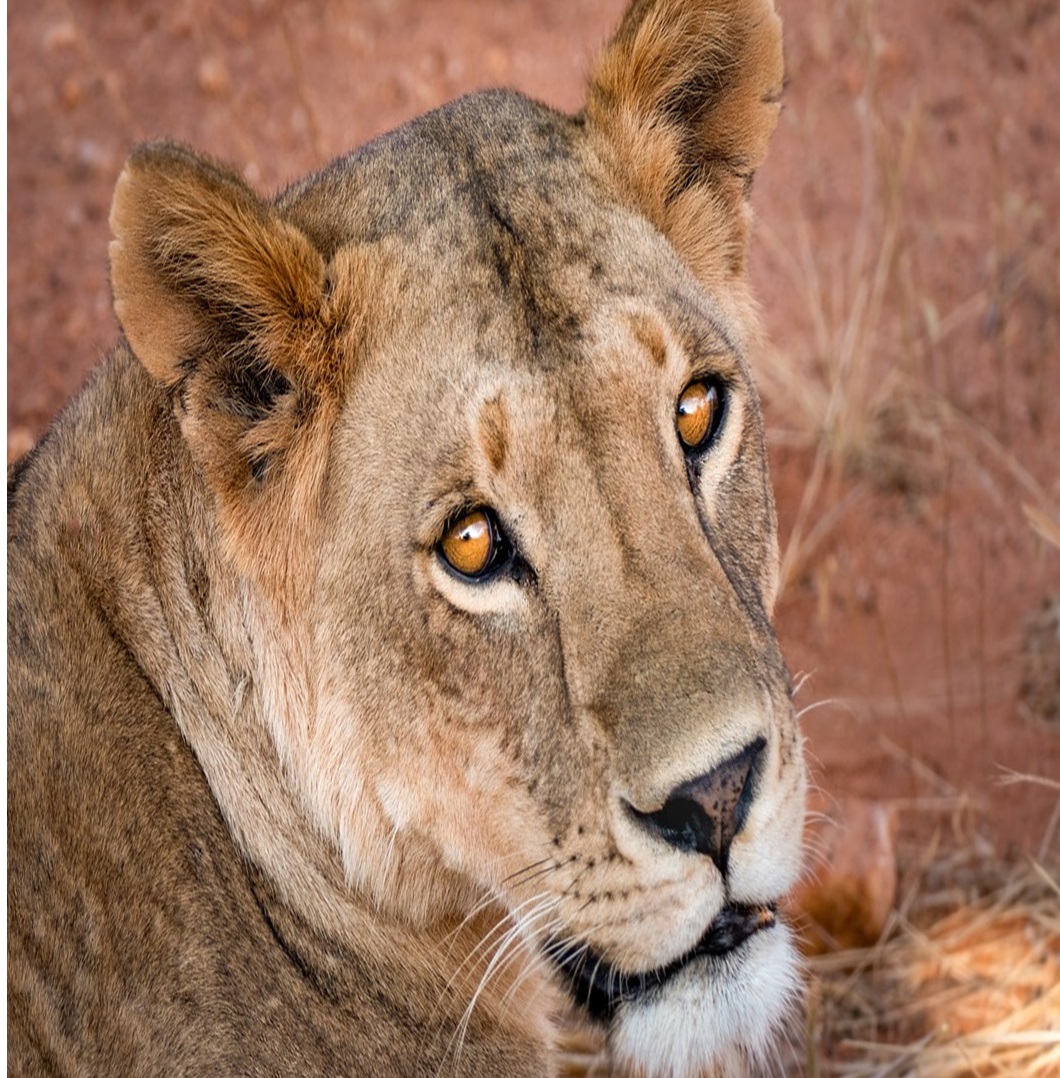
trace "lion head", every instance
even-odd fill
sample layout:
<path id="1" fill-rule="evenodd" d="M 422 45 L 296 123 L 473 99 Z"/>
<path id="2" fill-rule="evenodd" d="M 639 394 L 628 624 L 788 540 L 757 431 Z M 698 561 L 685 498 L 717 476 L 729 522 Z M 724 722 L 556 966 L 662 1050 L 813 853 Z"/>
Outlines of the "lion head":
<path id="1" fill-rule="evenodd" d="M 168 144 L 147 145 L 132 156 L 114 196 L 112 260 L 116 309 L 132 351 L 168 389 L 184 443 L 203 484 L 224 572 L 239 581 L 240 623 L 252 644 L 253 709 L 308 828 L 339 853 L 348 890 L 381 916 L 422 928 L 497 909 L 523 976 L 564 985 L 582 1009 L 607 1026 L 615 1054 L 651 1073 L 684 1074 L 765 1053 L 798 985 L 794 945 L 775 905 L 799 874 L 805 776 L 789 678 L 770 623 L 777 587 L 777 540 L 759 404 L 747 366 L 756 334 L 745 269 L 750 182 L 776 120 L 782 72 L 779 22 L 768 0 L 637 0 L 594 68 L 584 112 L 567 117 L 509 91 L 475 94 L 404 126 L 264 202 L 232 171 Z M 294 894 L 312 885 L 282 857 L 265 821 L 248 816 L 217 758 L 191 738 L 241 844 Z"/>

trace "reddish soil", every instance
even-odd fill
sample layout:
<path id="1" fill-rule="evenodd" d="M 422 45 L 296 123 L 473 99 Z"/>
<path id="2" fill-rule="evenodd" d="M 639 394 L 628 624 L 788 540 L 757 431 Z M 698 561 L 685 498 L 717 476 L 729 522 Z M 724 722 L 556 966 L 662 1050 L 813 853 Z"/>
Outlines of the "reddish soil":
<path id="1" fill-rule="evenodd" d="M 756 360 L 766 399 L 783 540 L 798 552 L 777 615 L 792 669 L 809 675 L 798 702 L 831 701 L 805 714 L 818 780 L 830 795 L 856 794 L 898 803 L 907 855 L 967 806 L 977 829 L 1008 853 L 1037 850 L 1058 800 L 1056 788 L 999 785 L 1003 767 L 1060 780 L 1060 630 L 1045 617 L 1032 640 L 1026 626 L 1049 596 L 1060 597 L 1060 551 L 1035 532 L 1023 510 L 1029 505 L 1046 530 L 1060 519 L 1060 64 L 1060 4 L 1046 0 L 887 0 L 777 0 L 786 24 L 789 83 L 781 125 L 753 195 L 760 224 L 752 262 L 770 343 Z M 260 190 L 272 190 L 387 128 L 471 88 L 507 83 L 560 107 L 577 108 L 589 60 L 625 1 L 327 0 L 321 3 L 14 0 L 9 4 L 8 459 L 27 449 L 115 339 L 106 268 L 108 204 L 123 157 L 140 138 L 170 136 L 237 163 Z M 849 363 L 833 421 L 823 422 L 829 365 L 845 347 Z"/>

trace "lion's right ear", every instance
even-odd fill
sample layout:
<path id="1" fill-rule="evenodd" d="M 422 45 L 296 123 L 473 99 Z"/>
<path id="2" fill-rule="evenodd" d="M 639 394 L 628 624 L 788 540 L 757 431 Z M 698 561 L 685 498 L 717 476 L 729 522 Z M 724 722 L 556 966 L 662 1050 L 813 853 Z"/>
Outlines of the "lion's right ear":
<path id="1" fill-rule="evenodd" d="M 294 358 L 284 347 L 293 325 L 311 323 L 321 315 L 326 270 L 323 257 L 300 231 L 277 217 L 233 171 L 180 146 L 160 142 L 137 147 L 120 176 L 113 199 L 110 220 L 113 236 L 110 248 L 112 282 L 116 314 L 137 357 L 158 379 L 173 387 L 202 359 L 242 341 L 269 356 L 271 365 L 287 366 Z"/>
<path id="2" fill-rule="evenodd" d="M 163 143 L 142 146 L 133 153 L 118 181 L 111 213 L 113 237 L 110 249 L 115 310 L 129 344 L 143 365 L 173 392 L 185 441 L 218 499 L 221 519 L 237 550 L 261 553 L 290 531 L 289 518 L 307 514 L 324 459 L 328 419 L 338 411 L 367 305 L 363 286 L 370 260 L 358 247 L 341 248 L 328 263 L 306 236 L 261 199 L 231 170 L 180 147 Z"/>

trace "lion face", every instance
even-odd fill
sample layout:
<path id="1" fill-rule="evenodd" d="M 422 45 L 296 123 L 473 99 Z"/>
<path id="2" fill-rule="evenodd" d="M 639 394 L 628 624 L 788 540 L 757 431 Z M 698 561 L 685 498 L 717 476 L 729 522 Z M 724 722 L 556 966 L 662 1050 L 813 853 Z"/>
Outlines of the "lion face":
<path id="1" fill-rule="evenodd" d="M 429 311 L 419 311 L 359 383 L 338 426 L 329 493 L 329 551 L 317 617 L 328 666 L 321 725 L 302 750 L 307 761 L 329 760 L 324 816 L 358 882 L 387 902 L 400 886 L 402 858 L 430 846 L 440 864 L 498 897 L 528 938 L 555 957 L 584 1003 L 640 1044 L 673 993 L 693 998 L 720 1028 L 745 1038 L 793 987 L 790 945 L 769 910 L 798 874 L 804 778 L 787 677 L 768 620 L 774 585 L 774 525 L 757 403 L 744 365 L 718 318 L 656 237 L 636 235 L 635 271 L 577 283 L 586 316 L 576 332 L 528 350 L 511 324 L 505 298 L 484 279 L 468 306 L 496 319 L 480 337 L 469 319 L 453 349 Z M 716 425 L 701 448 L 682 444 L 679 410 L 688 387 L 709 386 L 718 396 Z M 445 546 L 467 521 L 485 528 L 487 549 L 468 568 Z M 445 878 L 433 894 L 421 889 L 422 915 L 445 900 Z M 370 706 L 350 670 L 369 670 Z M 717 1013 L 750 992 L 738 1019 Z M 642 275 L 669 284 L 647 300 Z M 711 940 L 730 924 L 738 948 Z M 356 795 L 343 797 L 351 770 L 358 775 Z"/>
<path id="2" fill-rule="evenodd" d="M 594 210 L 588 223 L 599 265 L 549 253 L 544 233 L 589 246 L 586 236 L 550 221 L 545 204 L 520 204 L 504 190 L 503 226 L 469 208 L 458 231 L 478 238 L 476 259 L 463 248 L 418 288 L 387 342 L 361 373 L 337 427 L 327 489 L 328 547 L 318 609 L 319 651 L 328 667 L 320 727 L 302 750 L 306 760 L 331 762 L 322 814 L 358 881 L 387 902 L 402 878 L 401 859 L 431 847 L 440 865 L 497 896 L 533 945 L 552 954 L 585 1005 L 612 1023 L 631 1046 L 676 1041 L 677 1028 L 644 1036 L 678 996 L 694 999 L 715 1043 L 759 1029 L 793 987 L 790 945 L 770 910 L 798 873 L 804 778 L 787 677 L 768 619 L 775 588 L 775 532 L 759 409 L 735 331 L 677 261 L 665 240 L 619 209 Z M 682 409 L 691 387 L 713 410 L 696 445 L 682 439 Z M 568 317 L 526 334 L 527 308 L 568 311 Z M 447 879 L 431 895 L 415 874 L 424 913 L 446 900 Z M 344 796 L 351 770 L 360 776 L 355 796 Z M 464 285 L 456 305 L 447 289 L 454 278 Z M 369 671 L 365 683 L 351 682 L 349 671 Z"/>
<path id="3" fill-rule="evenodd" d="M 253 583 L 247 626 L 256 643 L 263 718 L 312 825 L 339 849 L 349 883 L 387 916 L 424 924 L 493 903 L 505 912 L 517 947 L 553 972 L 588 1012 L 608 1025 L 616 1052 L 649 1070 L 676 1074 L 765 1049 L 797 986 L 793 944 L 774 907 L 799 873 L 805 775 L 786 671 L 769 621 L 776 590 L 776 529 L 758 401 L 745 363 L 755 329 L 743 275 L 747 182 L 771 131 L 780 76 L 778 25 L 767 4 L 729 4 L 736 14 L 676 2 L 635 6 L 597 67 L 585 115 L 572 120 L 505 92 L 466 98 L 339 162 L 264 206 L 230 174 L 169 147 L 144 150 L 129 166 L 115 200 L 113 261 L 118 312 L 136 354 L 171 387 L 188 447 L 215 492 L 219 525 L 238 571 Z"/>

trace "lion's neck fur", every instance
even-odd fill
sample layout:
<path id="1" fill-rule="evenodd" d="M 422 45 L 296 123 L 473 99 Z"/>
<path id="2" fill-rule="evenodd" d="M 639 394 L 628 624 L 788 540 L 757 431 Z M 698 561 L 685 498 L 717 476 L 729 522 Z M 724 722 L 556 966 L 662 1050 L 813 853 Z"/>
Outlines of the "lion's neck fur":
<path id="1" fill-rule="evenodd" d="M 119 469 L 83 469 L 76 483 L 66 484 L 67 504 L 57 511 L 78 521 L 78 534 L 94 541 L 75 544 L 73 561 L 115 632 L 125 643 L 194 751 L 253 882 L 257 901 L 283 945 L 308 969 L 328 983 L 341 982 L 343 963 L 335 955 L 357 955 L 356 968 L 384 971 L 400 957 L 400 982 L 434 984 L 439 1010 L 460 1016 L 481 983 L 493 949 L 478 946 L 483 937 L 503 938 L 503 914 L 492 901 L 469 888 L 441 909 L 414 908 L 394 892 L 390 906 L 380 904 L 381 891 L 359 887 L 327 826 L 308 808 L 300 732 L 312 725 L 314 706 L 312 641 L 291 631 L 290 618 L 277 617 L 273 605 L 222 556 L 207 491 L 183 446 L 167 399 L 128 352 L 120 348 L 98 377 L 124 382 L 129 413 L 119 446 L 114 444 L 114 424 L 79 422 L 82 446 L 96 436 L 100 446 L 80 454 L 80 460 L 111 459 L 116 452 L 136 458 Z M 475 1002 L 477 1009 L 540 1040 L 551 1036 L 545 1014 L 553 1009 L 549 986 L 528 958 L 508 964 Z M 363 826 L 376 845 L 394 842 L 384 819 L 367 803 Z M 134 491 L 111 484 L 110 474 L 137 475 L 143 485 Z M 131 514 L 118 511 L 116 499 L 134 499 L 141 511 Z M 92 388 L 77 405 L 91 414 Z"/>

